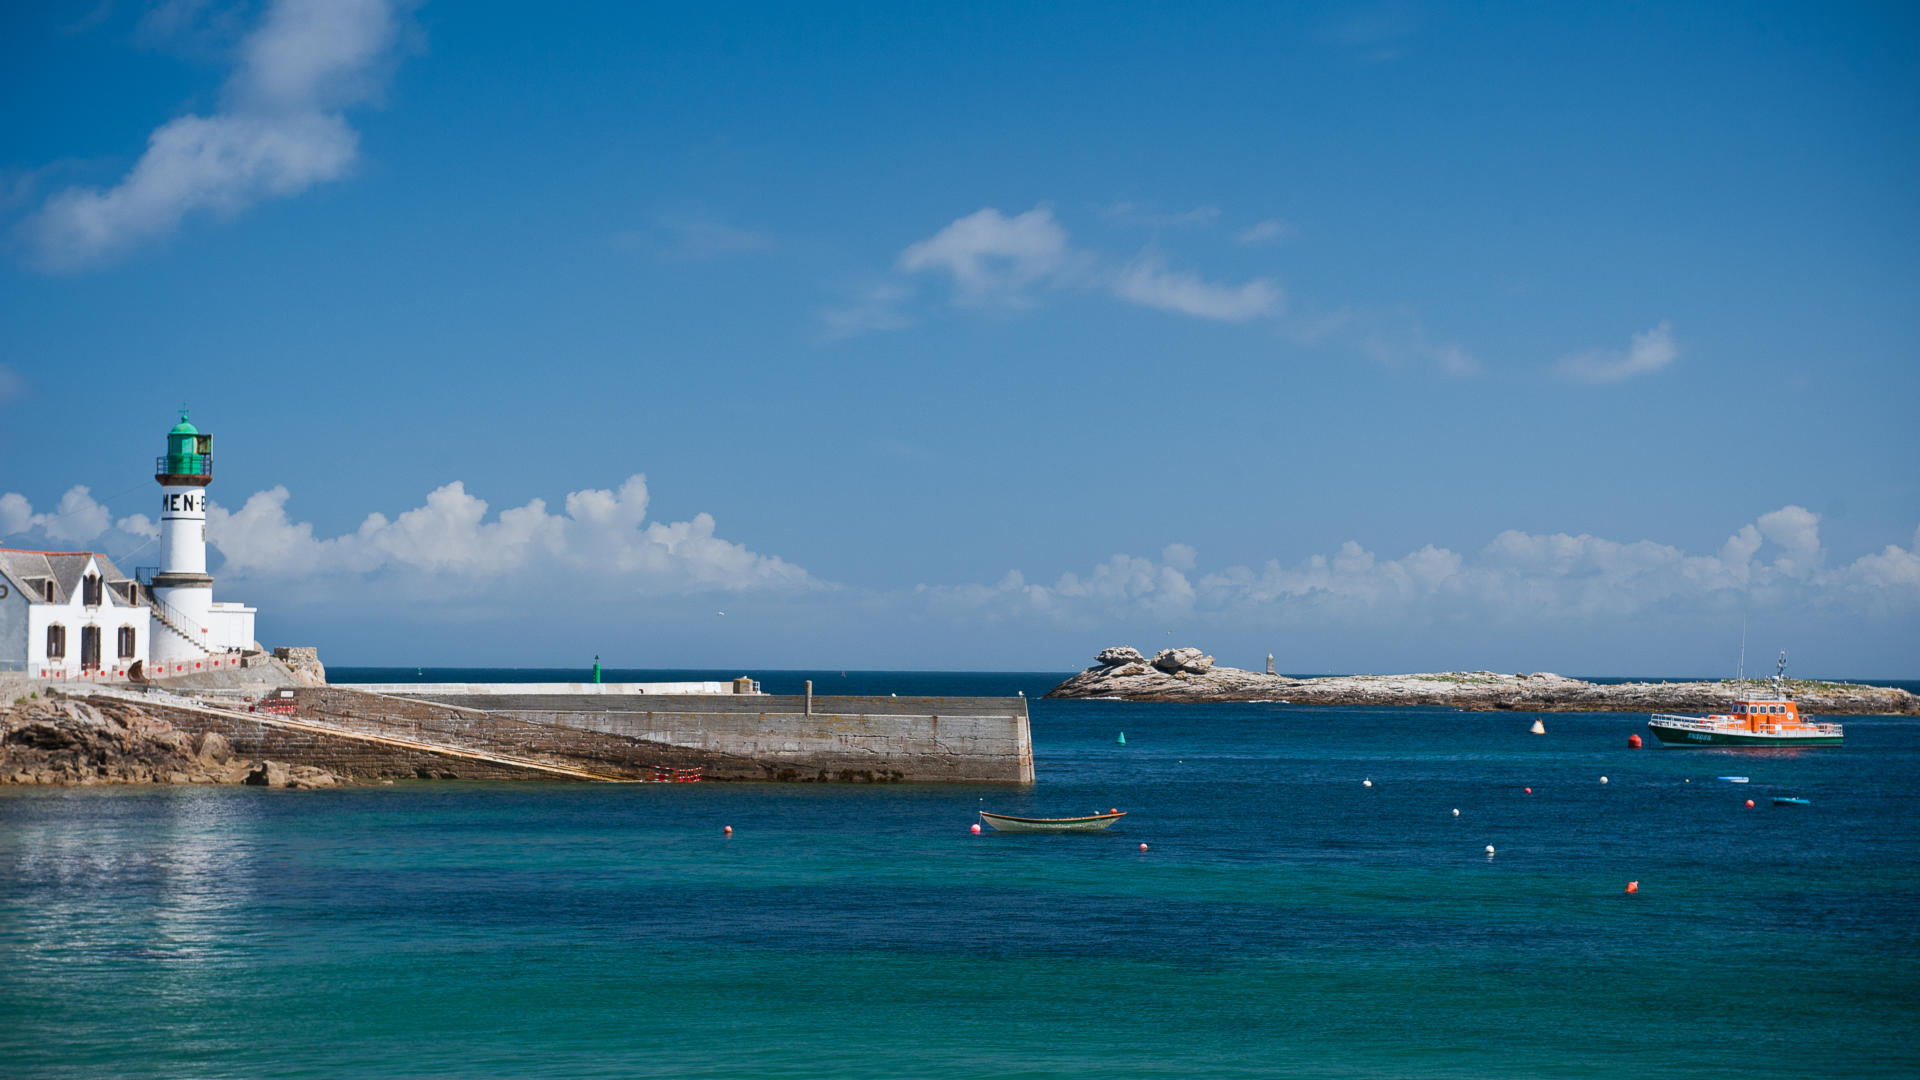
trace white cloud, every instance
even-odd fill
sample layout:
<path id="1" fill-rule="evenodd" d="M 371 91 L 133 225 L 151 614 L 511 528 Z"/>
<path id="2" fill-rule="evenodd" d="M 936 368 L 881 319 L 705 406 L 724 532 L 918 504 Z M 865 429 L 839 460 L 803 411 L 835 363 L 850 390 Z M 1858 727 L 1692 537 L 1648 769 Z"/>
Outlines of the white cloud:
<path id="1" fill-rule="evenodd" d="M 145 152 L 121 182 L 107 189 L 73 187 L 54 194 L 23 227 L 40 266 L 51 271 L 76 271 L 110 262 L 145 242 L 171 234 L 187 216 L 200 211 L 227 218 L 263 201 L 288 197 L 346 174 L 358 153 L 358 137 L 338 110 L 370 101 L 382 87 L 398 34 L 400 4 L 390 0 L 276 0 L 239 50 L 240 64 L 225 86 L 222 109 L 210 116 L 185 115 L 166 122 L 150 134 Z"/>
<path id="2" fill-rule="evenodd" d="M 1162 559 L 1165 564 L 1184 573 L 1193 571 L 1197 564 L 1197 550 L 1189 545 L 1177 542 L 1167 545 L 1163 550 Z"/>
<path id="3" fill-rule="evenodd" d="M 1632 335 L 1629 348 L 1624 352 L 1597 349 L 1563 356 L 1557 361 L 1556 368 L 1563 377 L 1590 383 L 1608 383 L 1661 370 L 1678 358 L 1680 349 L 1673 339 L 1670 322 L 1664 321 L 1651 329 Z"/>
<path id="4" fill-rule="evenodd" d="M 208 514 L 209 541 L 224 557 L 221 575 L 232 580 L 310 581 L 373 578 L 415 592 L 430 592 L 430 582 L 453 579 L 457 592 L 483 585 L 490 595 L 506 598 L 540 596 L 576 603 L 598 596 L 625 603 L 639 595 L 817 589 L 825 586 L 799 567 L 715 536 L 715 519 L 703 512 L 684 522 L 648 522 L 649 489 L 644 475 L 634 475 L 616 490 L 587 489 L 566 495 L 563 513 L 551 513 L 540 498 L 489 517 L 489 504 L 454 481 L 431 492 L 423 505 L 389 518 L 375 511 L 354 531 L 333 537 L 317 537 L 311 523 L 293 521 L 285 511 L 290 493 L 282 486 L 254 494 L 236 511 L 214 503 Z"/>
<path id="5" fill-rule="evenodd" d="M 384 85 L 386 72 L 381 70 L 397 40 L 399 10 L 412 5 L 388 0 L 274 0 L 257 31 L 241 44 L 242 64 L 229 90 L 245 107 L 265 112 L 303 112 L 316 109 L 336 109 L 375 99 Z"/>
<path id="6" fill-rule="evenodd" d="M 1916 528 L 1910 548 L 1904 549 L 1890 543 L 1881 552 L 1862 556 L 1845 569 L 1845 579 L 1849 588 L 1867 595 L 1877 603 L 1920 594 L 1920 528 Z"/>
<path id="7" fill-rule="evenodd" d="M 1234 287 L 1209 283 L 1192 273 L 1168 270 L 1157 256 L 1143 255 L 1121 270 L 1113 285 L 1115 295 L 1133 303 L 1203 318 L 1225 321 L 1241 321 L 1280 313 L 1285 296 L 1280 287 L 1267 279 L 1259 278 Z"/>
<path id="8" fill-rule="evenodd" d="M 929 238 L 906 247 L 896 263 L 902 273 L 939 272 L 952 279 L 956 304 L 976 305 L 989 302 L 1018 307 L 1032 304 L 1034 288 L 1102 288 L 1124 302 L 1210 320 L 1241 321 L 1278 314 L 1284 305 L 1284 290 L 1266 277 L 1235 285 L 1212 283 L 1189 271 L 1171 269 L 1151 250 L 1122 265 L 1074 247 L 1049 207 L 1042 205 L 1011 218 L 991 206 L 956 220 Z M 822 313 L 832 335 L 845 336 L 871 329 L 890 329 L 911 322 L 901 311 L 902 292 L 890 295 L 884 304 L 857 303 Z M 1177 217 L 1206 216 L 1204 207 Z M 1133 204 L 1121 204 L 1120 210 L 1136 215 Z"/>
<path id="9" fill-rule="evenodd" d="M 1272 243 L 1292 237 L 1296 230 L 1290 223 L 1277 219 L 1266 219 L 1255 224 L 1237 234 L 1235 238 L 1236 243 L 1248 246 Z"/>
<path id="10" fill-rule="evenodd" d="M 35 513 L 29 500 L 17 493 L 0 494 L 0 536 L 15 535 L 38 531 L 52 541 L 83 543 L 95 539 L 107 530 L 111 520 L 108 508 L 93 499 L 88 486 L 76 485 L 64 493 L 53 511 L 45 513 Z"/>
<path id="11" fill-rule="evenodd" d="M 10 492 L 0 496 L 0 536 L 9 536 L 25 532 L 32 526 L 34 516 L 30 502 L 22 495 Z"/>
<path id="12" fill-rule="evenodd" d="M 158 538 L 160 531 L 158 523 L 145 515 L 136 513 L 120 519 L 114 524 L 116 528 L 129 536 L 145 538 L 149 540 Z"/>
<path id="13" fill-rule="evenodd" d="M 1477 625 L 1582 626 L 1598 620 L 1633 617 L 1676 604 L 1693 610 L 1731 599 L 1752 607 L 1800 610 L 1821 605 L 1865 612 L 1920 612 L 1920 529 L 1910 550 L 1893 545 L 1843 566 L 1828 569 L 1818 535 L 1818 516 L 1790 505 L 1743 526 L 1714 554 L 1698 555 L 1652 540 L 1620 541 L 1586 535 L 1502 532 L 1471 556 L 1428 544 L 1397 559 L 1383 558 L 1350 540 L 1333 552 L 1284 565 L 1275 559 L 1260 567 L 1235 566 L 1200 574 L 1193 548 L 1170 544 L 1160 561 L 1118 554 L 1084 577 L 1067 573 L 1052 585 L 1031 584 L 1016 571 L 991 586 L 923 587 L 918 591 L 938 609 L 999 619 L 1025 616 L 1089 626 L 1136 617 L 1177 615 L 1267 625 L 1427 623 L 1469 620 Z"/>
<path id="14" fill-rule="evenodd" d="M 1428 366 L 1454 377 L 1478 376 L 1483 369 L 1478 359 L 1457 343 L 1435 340 L 1422 321 L 1406 308 L 1346 306 L 1290 321 L 1283 331 L 1296 342 L 1308 345 L 1334 344 L 1350 349 L 1385 367 Z"/>
<path id="15" fill-rule="evenodd" d="M 914 592 L 935 611 L 950 615 L 979 615 L 991 620 L 1039 616 L 1062 621 L 1088 621 L 1125 618 L 1134 614 L 1179 615 L 1192 611 L 1195 595 L 1190 579 L 1174 567 L 1143 558 L 1117 554 L 1084 577 L 1066 572 L 1051 586 L 1029 584 L 1018 571 L 1011 571 L 995 585 L 921 586 Z"/>
<path id="16" fill-rule="evenodd" d="M 986 208 L 956 220 L 926 240 L 908 246 L 899 257 L 898 267 L 906 272 L 943 271 L 952 276 L 963 303 L 994 299 L 1019 302 L 1025 288 L 1067 268 L 1071 258 L 1065 230 L 1055 221 L 1051 209 L 1043 205 L 1009 219 L 994 208 Z"/>
<path id="17" fill-rule="evenodd" d="M 848 302 L 840 306 L 822 310 L 819 314 L 826 338 L 846 338 L 868 333 L 903 329 L 914 325 L 915 320 L 905 312 L 904 305 L 910 296 L 910 291 L 896 282 L 884 282 L 863 289 Z"/>
<path id="18" fill-rule="evenodd" d="M 1082 292 L 1100 290 L 1125 303 L 1212 321 L 1235 322 L 1283 318 L 1288 304 L 1283 286 L 1264 275 L 1239 283 L 1220 283 L 1191 270 L 1171 267 L 1153 246 L 1126 260 L 1075 246 L 1048 206 L 1044 204 L 1011 218 L 992 206 L 957 219 L 928 238 L 907 246 L 894 265 L 898 275 L 938 273 L 953 284 L 952 302 L 964 306 L 1032 307 L 1041 287 Z M 1461 344 L 1431 338 L 1421 321 L 1403 308 L 1345 307 L 1306 317 L 1290 317 L 1279 324 L 1281 334 L 1301 344 L 1337 344 L 1388 366 L 1422 365 L 1456 377 L 1474 376 L 1483 370 L 1480 361 Z M 837 338 L 913 325 L 908 290 L 895 286 L 819 312 L 828 337 Z M 1100 211 L 1110 223 L 1159 227 L 1211 224 L 1219 210 L 1205 206 L 1173 214 L 1158 214 L 1133 203 L 1118 203 Z M 1292 234 L 1290 224 L 1271 218 L 1247 228 L 1234 239 L 1244 245 L 1268 243 Z"/>

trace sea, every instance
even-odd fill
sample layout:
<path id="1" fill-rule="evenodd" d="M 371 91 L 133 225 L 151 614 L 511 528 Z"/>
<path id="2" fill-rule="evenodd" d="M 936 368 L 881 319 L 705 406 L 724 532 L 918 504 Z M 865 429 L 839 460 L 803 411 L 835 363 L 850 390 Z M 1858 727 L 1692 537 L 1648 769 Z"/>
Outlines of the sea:
<path id="1" fill-rule="evenodd" d="M 1032 787 L 706 783 L 648 785 L 419 781 L 315 791 L 215 788 L 0 789 L 0 1075 L 8 1078 L 407 1077 L 1912 1077 L 1920 1064 L 1920 719 L 1847 717 L 1845 748 L 1754 750 L 1628 748 L 1646 716 L 1606 714 L 1525 714 L 1263 704 L 1176 705 L 1042 699 L 1064 673 L 756 672 L 767 691 L 968 695 L 1027 696 L 1038 780 Z M 1119 807 L 1128 814 L 1111 832 L 1086 835 L 973 835 L 978 810 L 1056 817 Z M 580 679 L 580 672 L 334 668 L 335 681 Z M 742 673 L 608 671 L 608 680 L 663 681 Z"/>

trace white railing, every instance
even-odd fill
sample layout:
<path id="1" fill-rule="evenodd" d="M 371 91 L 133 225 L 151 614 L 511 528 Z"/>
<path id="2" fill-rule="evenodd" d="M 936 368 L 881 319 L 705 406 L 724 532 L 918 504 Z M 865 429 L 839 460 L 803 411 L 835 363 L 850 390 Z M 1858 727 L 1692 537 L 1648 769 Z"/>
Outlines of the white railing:
<path id="1" fill-rule="evenodd" d="M 1660 722 L 1661 726 L 1683 730 L 1706 732 L 1728 731 L 1727 720 L 1733 720 L 1731 716 L 1719 722 L 1696 717 L 1656 713 L 1651 715 L 1651 720 Z M 1843 730 L 1842 724 L 1803 722 L 1793 725 L 1800 729 L 1810 728 L 1821 734 L 1840 734 Z M 1779 725 L 1766 724 L 1757 729 L 1748 729 L 1742 726 L 1732 728 L 1733 732 L 1746 731 L 1750 733 L 1776 733 Z"/>
<path id="2" fill-rule="evenodd" d="M 156 618 L 165 626 L 173 631 L 208 655 L 213 655 L 213 651 L 207 643 L 206 636 L 210 631 L 204 627 L 198 627 L 202 637 L 196 639 L 188 628 L 194 625 L 185 615 L 156 597 L 150 596 L 149 601 Z"/>

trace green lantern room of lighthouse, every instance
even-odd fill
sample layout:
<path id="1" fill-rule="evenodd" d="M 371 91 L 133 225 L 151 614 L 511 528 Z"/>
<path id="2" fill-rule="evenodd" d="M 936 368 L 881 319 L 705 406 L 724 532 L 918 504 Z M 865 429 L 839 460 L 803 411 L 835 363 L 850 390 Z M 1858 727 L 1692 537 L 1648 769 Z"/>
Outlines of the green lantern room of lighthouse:
<path id="1" fill-rule="evenodd" d="M 156 474 L 166 476 L 211 477 L 211 435 L 199 432 L 188 420 L 186 411 L 183 407 L 179 422 L 169 432 L 167 438 L 167 453 L 158 460 Z"/>

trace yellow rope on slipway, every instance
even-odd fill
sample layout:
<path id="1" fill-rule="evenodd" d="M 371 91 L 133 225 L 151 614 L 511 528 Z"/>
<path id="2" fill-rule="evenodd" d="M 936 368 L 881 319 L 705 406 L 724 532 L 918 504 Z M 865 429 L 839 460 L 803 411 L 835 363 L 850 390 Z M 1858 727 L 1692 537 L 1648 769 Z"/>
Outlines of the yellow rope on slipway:
<path id="1" fill-rule="evenodd" d="M 396 747 L 545 772 L 578 780 L 612 783 L 635 783 L 644 782 L 630 778 L 606 776 L 533 759 L 453 747 L 416 740 L 377 735 L 331 725 L 217 708 L 197 703 L 157 702 L 143 695 L 117 692 L 103 687 L 89 687 L 91 694 L 123 700 L 153 708 L 176 709 L 241 720 L 278 728 L 335 736 L 367 743 Z"/>

